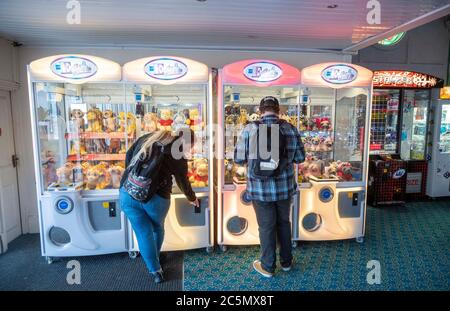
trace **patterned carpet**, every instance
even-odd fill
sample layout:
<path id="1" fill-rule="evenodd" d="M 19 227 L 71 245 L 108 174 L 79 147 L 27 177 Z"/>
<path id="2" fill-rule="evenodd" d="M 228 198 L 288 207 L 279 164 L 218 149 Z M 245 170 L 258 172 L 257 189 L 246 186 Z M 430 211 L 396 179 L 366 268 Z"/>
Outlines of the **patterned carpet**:
<path id="1" fill-rule="evenodd" d="M 450 201 L 436 201 L 434 202 L 415 202 L 403 207 L 368 208 L 366 237 L 364 244 L 358 244 L 354 240 L 327 242 L 303 242 L 293 251 L 296 262 L 295 268 L 289 273 L 278 270 L 276 277 L 269 279 L 263 278 L 253 271 L 251 264 L 259 255 L 259 247 L 230 247 L 226 253 L 217 252 L 213 255 L 206 255 L 204 250 L 185 252 L 184 290 L 299 290 L 303 291 L 320 290 L 450 290 Z M 369 269 L 365 266 L 369 260 L 378 260 L 381 265 L 381 284 L 369 285 L 366 280 Z"/>
<path id="2" fill-rule="evenodd" d="M 171 252 L 164 255 L 163 263 L 165 270 L 166 282 L 159 284 L 155 284 L 149 274 L 141 257 L 131 260 L 127 253 L 71 258 L 62 258 L 49 265 L 40 254 L 39 234 L 28 234 L 20 237 L 9 244 L 8 251 L 0 256 L 0 290 L 40 291 L 44 290 L 53 291 L 116 291 L 120 290 L 133 291 L 169 291 L 182 290 L 183 252 Z M 69 271 L 65 264 L 72 259 L 79 260 L 81 267 L 81 284 L 68 285 L 66 278 Z"/>

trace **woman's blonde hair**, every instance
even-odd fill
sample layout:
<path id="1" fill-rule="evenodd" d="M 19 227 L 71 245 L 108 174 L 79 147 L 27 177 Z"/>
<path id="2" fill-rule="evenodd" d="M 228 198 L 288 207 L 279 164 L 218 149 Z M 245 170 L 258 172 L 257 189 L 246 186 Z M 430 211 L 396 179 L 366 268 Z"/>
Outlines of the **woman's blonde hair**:
<path id="1" fill-rule="evenodd" d="M 176 137 L 172 135 L 172 131 L 158 130 L 152 134 L 143 142 L 139 151 L 135 154 L 130 162 L 130 166 L 136 164 L 139 160 L 143 160 L 152 153 L 152 149 L 155 142 L 159 142 L 164 146 L 170 144 Z"/>

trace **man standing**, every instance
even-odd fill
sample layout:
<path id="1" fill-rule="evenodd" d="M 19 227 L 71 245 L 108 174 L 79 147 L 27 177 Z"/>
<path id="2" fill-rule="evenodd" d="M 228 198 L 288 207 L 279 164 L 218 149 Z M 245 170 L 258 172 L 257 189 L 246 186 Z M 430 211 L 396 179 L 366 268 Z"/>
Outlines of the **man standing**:
<path id="1" fill-rule="evenodd" d="M 299 163 L 305 161 L 304 149 L 298 129 L 286 121 L 279 118 L 279 102 L 275 97 L 267 96 L 260 101 L 261 120 L 257 122 L 250 123 L 244 128 L 235 148 L 234 159 L 236 164 L 247 164 L 247 190 L 252 199 L 253 206 L 255 210 L 258 224 L 261 249 L 261 258 L 253 262 L 253 267 L 257 272 L 266 277 L 272 277 L 276 267 L 276 242 L 278 237 L 280 248 L 280 263 L 283 271 L 290 271 L 293 263 L 291 234 L 290 211 L 291 200 L 297 189 L 293 163 Z"/>

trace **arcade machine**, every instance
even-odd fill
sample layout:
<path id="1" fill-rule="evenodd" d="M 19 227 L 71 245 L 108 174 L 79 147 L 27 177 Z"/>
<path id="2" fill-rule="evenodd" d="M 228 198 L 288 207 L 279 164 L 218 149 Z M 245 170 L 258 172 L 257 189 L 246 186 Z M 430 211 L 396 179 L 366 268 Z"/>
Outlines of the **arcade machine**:
<path id="1" fill-rule="evenodd" d="M 219 71 L 217 112 L 216 116 L 221 132 L 217 136 L 218 147 L 217 152 L 217 183 L 216 187 L 218 244 L 224 252 L 228 245 L 250 245 L 259 244 L 259 237 L 256 216 L 249 196 L 246 191 L 246 168 L 233 163 L 233 154 L 236 141 L 245 125 L 251 121 L 259 120 L 259 103 L 262 98 L 270 95 L 275 97 L 279 100 L 282 117 L 296 126 L 298 120 L 299 84 L 300 73 L 298 69 L 283 63 L 266 60 L 244 60 L 227 65 Z"/>
<path id="2" fill-rule="evenodd" d="M 368 145 L 372 79 L 372 71 L 356 65 L 343 63 L 323 63 L 304 68 L 301 73 L 301 102 L 299 118 L 299 129 L 305 146 L 306 160 L 298 166 L 299 202 L 294 213 L 296 221 L 292 239 L 310 241 L 337 240 L 355 238 L 359 242 L 363 241 L 365 228 L 367 175 L 369 145 Z"/>
<path id="3" fill-rule="evenodd" d="M 208 145 L 213 143 L 208 132 L 213 129 L 209 124 L 212 114 L 211 110 L 212 74 L 206 65 L 189 59 L 178 57 L 160 57 L 156 56 L 132 61 L 123 66 L 123 76 L 125 84 L 126 103 L 132 107 L 132 114 L 136 121 L 136 137 L 160 129 L 175 131 L 188 127 L 194 131 L 196 138 L 193 154 L 189 154 L 189 180 L 201 203 L 199 208 L 192 206 L 178 188 L 175 182 L 171 198 L 171 205 L 165 224 L 165 237 L 162 250 L 167 251 L 192 249 L 205 247 L 208 252 L 212 251 L 214 241 L 212 197 L 212 148 Z M 139 250 L 134 232 L 130 229 L 129 243 L 132 254 L 136 255 Z"/>
<path id="4" fill-rule="evenodd" d="M 439 99 L 432 102 L 434 119 L 432 123 L 433 127 L 433 135 L 435 144 L 431 145 L 431 158 L 428 162 L 428 180 L 426 194 L 432 198 L 450 196 L 450 87 L 441 88 Z"/>
<path id="5" fill-rule="evenodd" d="M 121 79 L 121 67 L 116 63 L 99 57 L 82 55 L 56 55 L 33 61 L 28 67 L 33 145 L 41 238 L 41 252 L 51 264 L 54 257 L 94 255 L 128 251 L 127 240 L 127 222 L 118 202 L 118 191 L 120 176 L 123 171 L 126 148 L 134 138 L 136 131 L 120 117 L 130 108 L 124 101 Z"/>
<path id="6" fill-rule="evenodd" d="M 427 168 L 427 162 L 430 156 L 429 148 L 431 144 L 429 122 L 431 88 L 437 87 L 443 83 L 439 78 L 417 72 L 401 71 L 375 71 L 373 81 L 374 90 L 372 111 L 370 153 L 369 202 L 373 205 L 403 204 L 407 200 L 424 199 L 426 190 Z"/>

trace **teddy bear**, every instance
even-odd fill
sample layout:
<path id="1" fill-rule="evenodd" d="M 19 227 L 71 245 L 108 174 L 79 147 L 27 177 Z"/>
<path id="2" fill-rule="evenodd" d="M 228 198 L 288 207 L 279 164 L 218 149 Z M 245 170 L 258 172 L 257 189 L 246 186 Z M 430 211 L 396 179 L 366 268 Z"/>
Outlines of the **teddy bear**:
<path id="1" fill-rule="evenodd" d="M 98 165 L 92 166 L 87 169 L 86 176 L 86 185 L 85 189 L 88 190 L 99 190 L 107 188 L 111 183 L 111 177 L 109 173 L 102 163 Z"/>
<path id="2" fill-rule="evenodd" d="M 204 187 L 208 186 L 208 166 L 207 162 L 203 161 L 199 163 L 198 163 L 195 168 L 194 182 L 192 184 L 193 187 Z"/>
<path id="3" fill-rule="evenodd" d="M 172 111 L 169 109 L 161 109 L 160 112 L 160 117 L 158 123 L 158 129 L 161 130 L 172 131 L 172 122 L 173 124 L 172 115 Z"/>
<path id="4" fill-rule="evenodd" d="M 126 113 L 122 111 L 120 112 L 119 113 L 119 126 L 118 131 L 121 132 L 125 132 L 125 127 L 127 130 L 127 135 L 130 136 L 134 135 L 134 134 L 136 130 L 136 118 L 132 112 L 129 112 L 125 114 Z"/>
<path id="5" fill-rule="evenodd" d="M 84 112 L 79 109 L 73 109 L 71 112 L 71 117 L 74 127 L 76 130 L 77 131 L 84 131 L 84 122 L 85 124 L 84 117 Z"/>
<path id="6" fill-rule="evenodd" d="M 326 117 L 319 119 L 318 117 L 319 123 L 318 128 L 325 131 L 329 131 L 331 128 L 331 123 L 329 118 L 327 117 Z"/>
<path id="7" fill-rule="evenodd" d="M 56 171 L 57 178 L 57 182 L 61 185 L 66 185 L 70 183 L 71 183 L 73 176 L 72 177 L 73 173 L 74 165 L 70 162 L 66 162 L 63 166 L 59 167 Z"/>
<path id="8" fill-rule="evenodd" d="M 111 166 L 108 170 L 111 177 L 111 184 L 112 188 L 116 189 L 120 188 L 120 182 L 124 172 L 125 171 L 123 167 L 118 165 L 113 165 L 115 166 Z"/>
<path id="9" fill-rule="evenodd" d="M 86 150 L 84 143 L 80 140 L 79 139 L 75 139 L 71 141 L 71 149 L 69 153 L 71 155 L 83 155 L 87 153 Z"/>
<path id="10" fill-rule="evenodd" d="M 102 132 L 103 129 L 102 124 L 102 115 L 101 111 L 97 108 L 93 108 L 89 110 L 88 109 L 87 116 L 88 126 L 86 130 L 86 131 L 91 132 Z"/>
<path id="11" fill-rule="evenodd" d="M 314 118 L 308 118 L 307 121 L 307 130 L 309 131 L 313 131 L 317 130 L 317 124 Z"/>
<path id="12" fill-rule="evenodd" d="M 245 166 L 235 165 L 234 166 L 233 170 L 234 172 L 233 176 L 234 175 L 238 182 L 242 182 L 246 180 L 246 170 Z"/>
<path id="13" fill-rule="evenodd" d="M 352 165 L 348 162 L 339 162 L 337 168 L 337 176 L 338 176 L 340 180 L 347 181 L 351 181 L 353 180 L 352 169 Z"/>
<path id="14" fill-rule="evenodd" d="M 324 143 L 326 151 L 331 151 L 333 147 L 334 142 L 332 137 L 330 136 L 328 136 L 324 141 Z"/>
<path id="15" fill-rule="evenodd" d="M 324 177 L 329 178 L 337 178 L 338 164 L 337 162 L 332 162 L 327 166 L 325 167 L 324 172 Z"/>
<path id="16" fill-rule="evenodd" d="M 146 113 L 143 118 L 143 131 L 150 133 L 151 133 L 157 130 L 158 126 L 158 118 L 156 114 L 157 113 L 151 112 L 147 113 Z"/>
<path id="17" fill-rule="evenodd" d="M 322 176 L 324 168 L 324 162 L 321 160 L 317 160 L 310 164 L 308 168 L 309 174 L 311 176 L 313 176 L 319 178 Z"/>
<path id="18" fill-rule="evenodd" d="M 315 136 L 311 138 L 311 151 L 320 151 L 320 147 L 321 139 L 319 136 Z"/>
<path id="19" fill-rule="evenodd" d="M 117 131 L 116 130 L 116 120 L 115 115 L 113 111 L 108 109 L 103 112 L 104 127 L 106 131 L 107 132 L 109 133 Z"/>
<path id="20" fill-rule="evenodd" d="M 193 131 L 198 131 L 202 130 L 203 124 L 200 114 L 198 109 L 194 108 L 196 109 L 189 109 L 189 119 L 185 121 L 190 127 Z"/>

